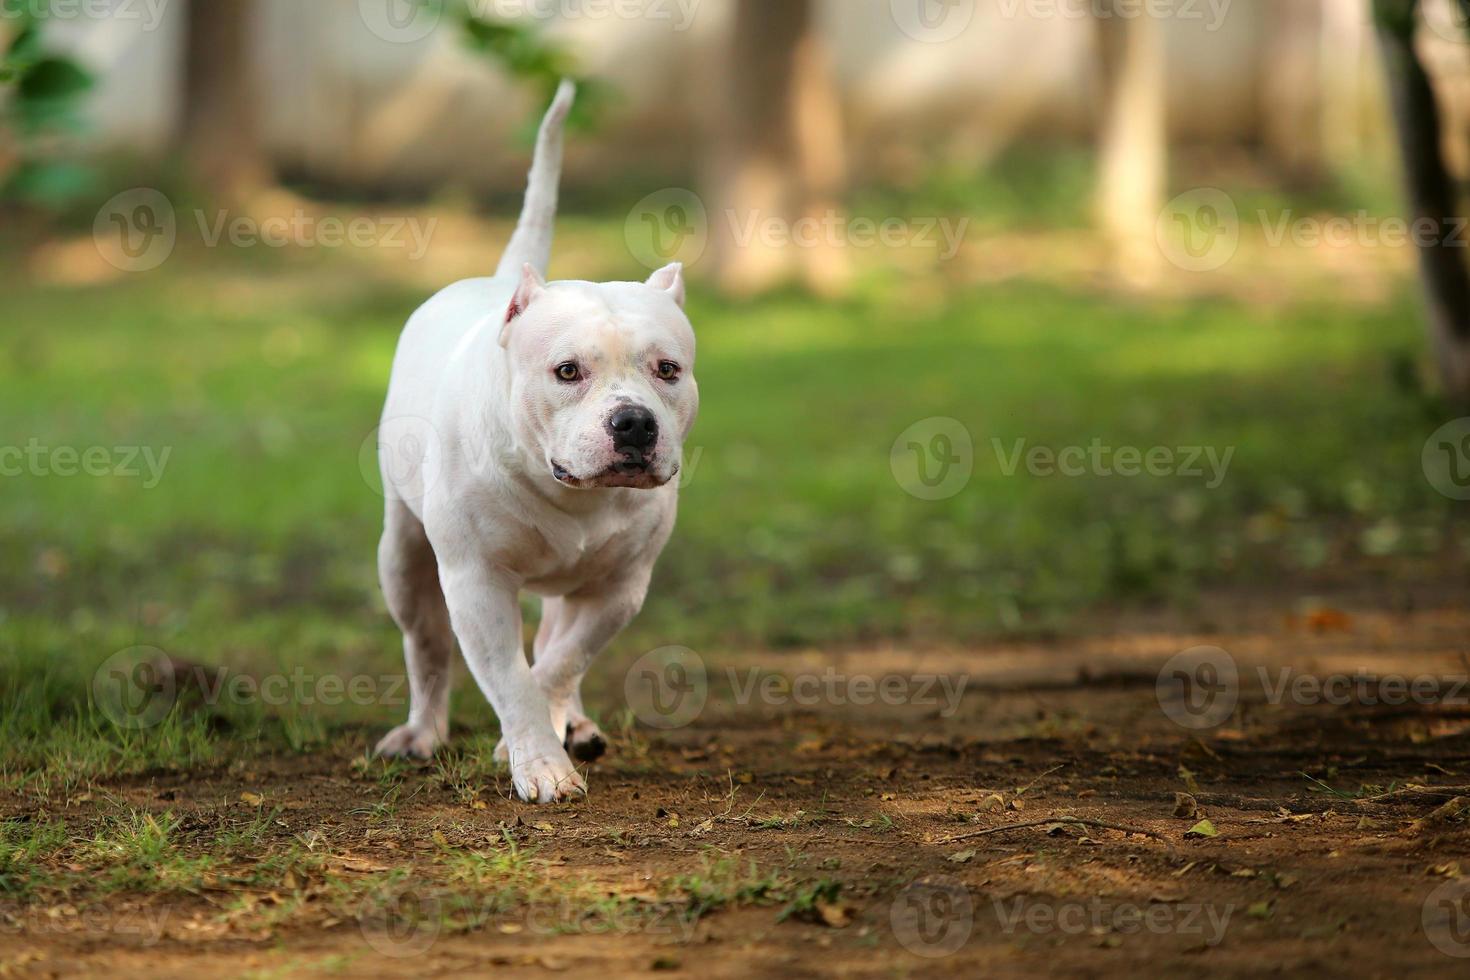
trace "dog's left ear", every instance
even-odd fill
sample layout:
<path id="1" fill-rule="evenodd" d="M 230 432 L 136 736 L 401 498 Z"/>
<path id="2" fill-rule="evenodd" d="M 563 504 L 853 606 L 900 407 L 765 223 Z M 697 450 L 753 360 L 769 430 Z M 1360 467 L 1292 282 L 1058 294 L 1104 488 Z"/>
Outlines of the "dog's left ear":
<path id="1" fill-rule="evenodd" d="M 674 262 L 653 273 L 647 281 L 647 285 L 669 293 L 679 307 L 683 309 L 685 302 L 685 286 L 682 271 L 682 263 Z"/>
<path id="2" fill-rule="evenodd" d="M 512 323 L 523 314 L 532 301 L 546 289 L 546 283 L 531 264 L 526 263 L 523 267 L 521 280 L 508 306 L 499 336 L 499 342 L 502 347 L 507 347 L 509 340 L 509 329 Z"/>

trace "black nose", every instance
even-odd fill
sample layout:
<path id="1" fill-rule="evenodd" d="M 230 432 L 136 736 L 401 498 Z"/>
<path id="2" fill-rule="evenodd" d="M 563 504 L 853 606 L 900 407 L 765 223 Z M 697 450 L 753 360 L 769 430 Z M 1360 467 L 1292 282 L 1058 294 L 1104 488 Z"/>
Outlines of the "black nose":
<path id="1" fill-rule="evenodd" d="M 608 422 L 608 427 L 613 437 L 615 446 L 619 449 L 631 448 L 643 451 L 651 447 L 656 441 L 658 434 L 658 424 L 653 414 L 646 408 L 639 406 L 624 406 L 614 412 Z"/>

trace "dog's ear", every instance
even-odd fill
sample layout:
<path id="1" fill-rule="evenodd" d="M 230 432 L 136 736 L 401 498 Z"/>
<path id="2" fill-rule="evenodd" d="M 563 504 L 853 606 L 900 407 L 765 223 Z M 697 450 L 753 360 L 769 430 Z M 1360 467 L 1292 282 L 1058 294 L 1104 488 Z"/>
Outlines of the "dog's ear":
<path id="1" fill-rule="evenodd" d="M 647 281 L 647 285 L 666 292 L 673 298 L 677 305 L 683 308 L 685 303 L 685 286 L 682 271 L 683 267 L 681 262 L 674 262 L 653 273 Z"/>
<path id="2" fill-rule="evenodd" d="M 512 323 L 522 315 L 530 304 L 546 289 L 546 283 L 531 264 L 527 263 L 523 266 L 521 279 L 507 308 L 498 343 L 503 347 L 507 346 L 509 341 L 509 329 Z"/>

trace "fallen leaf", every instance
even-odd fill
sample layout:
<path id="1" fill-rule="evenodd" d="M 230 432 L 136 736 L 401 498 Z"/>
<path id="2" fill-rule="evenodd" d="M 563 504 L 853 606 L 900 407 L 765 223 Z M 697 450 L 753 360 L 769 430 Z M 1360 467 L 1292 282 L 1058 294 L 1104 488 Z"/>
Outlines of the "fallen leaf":
<path id="1" fill-rule="evenodd" d="M 844 928 L 851 922 L 853 909 L 844 903 L 838 902 L 829 902 L 820 899 L 815 902 L 814 907 L 819 919 L 822 924 L 832 928 Z"/>
<path id="2" fill-rule="evenodd" d="M 1219 836 L 1219 832 L 1209 819 L 1202 819 L 1184 834 L 1185 838 L 1198 838 L 1202 837 L 1213 838 Z"/>
<path id="3" fill-rule="evenodd" d="M 962 864 L 967 863 L 974 858 L 977 852 L 975 849 L 966 849 L 954 853 L 948 856 L 946 860 L 952 863 Z"/>

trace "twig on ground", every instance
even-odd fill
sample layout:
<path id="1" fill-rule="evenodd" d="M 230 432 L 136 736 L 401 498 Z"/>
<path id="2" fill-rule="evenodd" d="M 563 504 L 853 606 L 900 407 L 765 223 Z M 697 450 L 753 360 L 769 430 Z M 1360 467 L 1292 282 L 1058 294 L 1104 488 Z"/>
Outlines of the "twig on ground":
<path id="1" fill-rule="evenodd" d="M 1404 788 L 1374 796 L 1357 799 L 1358 804 L 1371 803 L 1388 803 L 1412 801 L 1425 801 L 1448 800 L 1458 796 L 1470 795 L 1470 786 L 1424 786 L 1412 785 Z"/>
<path id="2" fill-rule="evenodd" d="M 1070 816 L 1044 818 L 1003 825 L 946 837 L 931 843 L 944 844 L 953 843 L 1013 830 L 1025 829 L 1056 824 L 1067 824 L 1094 827 L 1148 837 L 1167 843 L 1172 843 L 1161 834 L 1142 828 L 1134 827 L 1096 819 Z"/>

